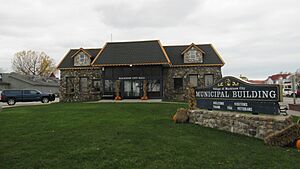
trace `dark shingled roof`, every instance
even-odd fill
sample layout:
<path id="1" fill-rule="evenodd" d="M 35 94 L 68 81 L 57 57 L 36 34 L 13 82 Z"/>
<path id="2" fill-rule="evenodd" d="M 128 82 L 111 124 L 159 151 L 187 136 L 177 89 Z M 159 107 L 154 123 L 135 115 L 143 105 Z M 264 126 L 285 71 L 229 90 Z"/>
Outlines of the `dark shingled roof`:
<path id="1" fill-rule="evenodd" d="M 184 59 L 182 53 L 185 49 L 189 47 L 191 45 L 179 45 L 177 46 L 164 46 L 164 48 L 170 60 L 173 65 L 184 65 Z M 203 59 L 203 63 L 200 63 L 200 66 L 202 64 L 224 64 L 223 62 L 216 52 L 210 44 L 205 44 L 201 45 L 195 45 L 199 48 L 205 52 Z M 198 65 L 199 65 L 199 63 L 194 63 Z"/>
<path id="2" fill-rule="evenodd" d="M 203 63 L 198 63 L 184 64 L 184 60 L 182 52 L 187 49 L 190 45 L 161 46 L 160 42 L 157 40 L 153 40 L 149 41 L 144 41 L 122 42 L 107 42 L 102 51 L 100 48 L 96 49 L 82 49 L 86 52 L 92 56 L 91 61 L 92 65 L 107 65 L 126 65 L 159 64 L 170 64 L 175 66 L 186 65 L 217 65 L 221 66 L 225 64 L 222 59 L 218 54 L 211 44 L 203 44 L 195 45 L 199 48 L 204 52 Z M 64 68 L 74 68 L 74 62 L 72 56 L 77 52 L 83 48 L 79 49 L 71 49 L 59 65 L 57 69 Z M 78 67 L 90 67 L 88 66 L 75 66 Z"/>
<path id="3" fill-rule="evenodd" d="M 123 42 L 111 42 L 107 43 L 103 50 L 97 58 L 93 63 L 93 65 L 106 65 L 110 64 L 112 65 L 135 64 L 168 64 L 168 60 L 164 53 L 163 49 L 158 40 L 154 40 L 150 41 L 145 41 Z"/>
<path id="4" fill-rule="evenodd" d="M 74 61 L 72 57 L 75 53 L 79 51 L 81 49 L 70 49 L 70 50 L 67 54 L 63 59 L 59 65 L 58 64 L 58 69 L 63 68 L 70 68 L 74 67 Z M 101 48 L 96 48 L 92 49 L 82 49 L 92 56 L 91 61 L 92 62 L 99 52 L 100 52 Z M 80 66 L 75 66 L 78 67 Z"/>

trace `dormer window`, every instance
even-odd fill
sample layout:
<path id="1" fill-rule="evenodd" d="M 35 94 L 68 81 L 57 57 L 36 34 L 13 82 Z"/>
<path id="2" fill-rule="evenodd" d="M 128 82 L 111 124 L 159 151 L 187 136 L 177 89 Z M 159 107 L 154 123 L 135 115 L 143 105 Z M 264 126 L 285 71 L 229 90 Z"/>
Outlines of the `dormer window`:
<path id="1" fill-rule="evenodd" d="M 79 60 L 82 64 L 84 61 L 86 56 L 83 54 L 84 55 L 80 55 L 80 60 Z"/>
<path id="2" fill-rule="evenodd" d="M 85 52 L 81 51 L 76 55 L 75 54 L 74 61 L 74 66 L 90 66 L 91 59 L 90 58 Z"/>
<path id="3" fill-rule="evenodd" d="M 185 49 L 182 53 L 182 54 L 184 58 L 184 63 L 203 63 L 203 61 L 204 51 L 197 46 L 198 45 L 192 44 L 190 46 Z"/>
<path id="4" fill-rule="evenodd" d="M 197 51 L 195 50 L 191 50 L 190 53 L 190 59 L 195 60 L 197 56 Z"/>

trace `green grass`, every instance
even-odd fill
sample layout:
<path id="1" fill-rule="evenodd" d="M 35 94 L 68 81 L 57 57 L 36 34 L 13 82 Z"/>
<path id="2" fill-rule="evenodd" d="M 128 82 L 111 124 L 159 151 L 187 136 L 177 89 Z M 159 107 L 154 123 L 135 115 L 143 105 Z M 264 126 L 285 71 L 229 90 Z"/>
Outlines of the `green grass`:
<path id="1" fill-rule="evenodd" d="M 299 116 L 292 116 L 293 122 L 296 123 L 297 123 L 300 118 Z"/>
<path id="2" fill-rule="evenodd" d="M 72 103 L 68 104 L 56 104 L 28 107 L 23 107 L 4 109 L 0 114 L 0 169 L 27 168 L 102 168 L 106 169 L 115 168 L 168 168 L 180 168 L 184 169 L 203 168 L 287 168 L 299 168 L 300 160 L 300 152 L 293 148 L 272 147 L 264 145 L 263 141 L 257 139 L 191 124 L 175 124 L 170 120 L 177 108 L 184 106 L 183 104 L 160 104 L 156 103 L 148 104 L 103 103 L 99 104 L 83 103 Z"/>

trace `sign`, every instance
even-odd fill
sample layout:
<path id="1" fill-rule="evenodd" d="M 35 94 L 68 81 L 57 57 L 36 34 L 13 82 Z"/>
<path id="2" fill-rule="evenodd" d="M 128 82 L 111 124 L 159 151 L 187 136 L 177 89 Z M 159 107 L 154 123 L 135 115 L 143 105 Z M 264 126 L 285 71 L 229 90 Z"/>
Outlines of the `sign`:
<path id="1" fill-rule="evenodd" d="M 255 114 L 261 113 L 268 114 L 279 114 L 279 106 L 278 102 L 282 101 L 282 91 L 280 85 L 254 84 L 249 83 L 240 79 L 233 77 L 229 76 L 223 78 L 211 86 L 203 88 L 196 88 L 195 93 L 197 101 L 197 107 L 199 108 L 211 110 L 236 111 L 241 112 L 249 112 Z"/>
<path id="2" fill-rule="evenodd" d="M 120 77 L 117 79 L 122 80 L 143 80 L 146 78 L 144 77 Z"/>

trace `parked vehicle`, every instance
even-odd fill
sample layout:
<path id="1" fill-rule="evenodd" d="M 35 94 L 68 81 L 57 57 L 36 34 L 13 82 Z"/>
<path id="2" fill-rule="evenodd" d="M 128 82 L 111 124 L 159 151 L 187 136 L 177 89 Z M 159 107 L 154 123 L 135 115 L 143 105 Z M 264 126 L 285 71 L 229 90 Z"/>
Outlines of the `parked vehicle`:
<path id="1" fill-rule="evenodd" d="M 284 88 L 283 91 L 283 95 L 287 97 L 288 97 L 292 96 L 292 92 L 293 94 L 292 89 L 288 88 Z"/>
<path id="2" fill-rule="evenodd" d="M 17 102 L 29 102 L 40 101 L 43 103 L 47 103 L 50 101 L 54 101 L 55 99 L 55 95 L 51 93 L 43 93 L 37 90 L 3 90 L 1 94 L 1 102 L 5 102 L 9 105 L 13 105 Z"/>
<path id="3" fill-rule="evenodd" d="M 299 97 L 300 97 L 300 89 L 297 89 L 297 93 L 296 96 Z"/>

